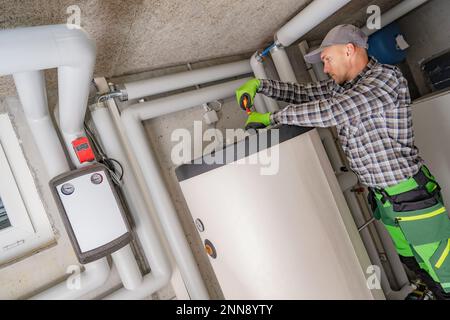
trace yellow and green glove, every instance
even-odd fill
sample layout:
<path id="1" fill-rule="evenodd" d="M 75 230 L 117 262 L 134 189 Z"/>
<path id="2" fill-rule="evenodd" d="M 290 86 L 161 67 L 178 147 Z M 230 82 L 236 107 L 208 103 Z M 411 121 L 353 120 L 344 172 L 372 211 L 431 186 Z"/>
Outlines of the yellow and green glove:
<path id="1" fill-rule="evenodd" d="M 252 112 L 249 115 L 247 120 L 245 124 L 245 130 L 252 129 L 259 129 L 264 128 L 270 125 L 270 118 L 271 112 L 264 113 Z"/>
<path id="2" fill-rule="evenodd" d="M 249 80 L 236 90 L 236 94 L 237 102 L 240 107 L 241 103 L 241 98 L 244 94 L 248 94 L 250 98 L 250 105 L 248 106 L 253 106 L 254 102 L 254 98 L 260 85 L 260 80 L 255 78 L 250 80 Z"/>

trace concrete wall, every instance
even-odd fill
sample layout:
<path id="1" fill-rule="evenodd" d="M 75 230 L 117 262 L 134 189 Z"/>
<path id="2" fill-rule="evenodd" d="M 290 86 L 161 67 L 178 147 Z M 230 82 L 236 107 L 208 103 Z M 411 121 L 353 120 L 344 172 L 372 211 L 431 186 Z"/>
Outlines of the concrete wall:
<path id="1" fill-rule="evenodd" d="M 427 85 L 420 69 L 420 64 L 423 60 L 446 50 L 450 49 L 450 1 L 446 0 L 432 0 L 416 9 L 403 17 L 398 21 L 401 29 L 404 34 L 406 39 L 410 46 L 407 50 L 407 61 L 416 84 L 421 95 L 429 94 L 431 90 Z"/>

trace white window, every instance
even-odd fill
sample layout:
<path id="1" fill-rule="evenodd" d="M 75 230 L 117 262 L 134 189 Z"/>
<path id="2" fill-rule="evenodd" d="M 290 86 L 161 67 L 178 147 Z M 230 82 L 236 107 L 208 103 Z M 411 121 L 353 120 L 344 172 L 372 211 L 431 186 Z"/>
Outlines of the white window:
<path id="1" fill-rule="evenodd" d="M 42 247 L 47 245 L 54 240 L 53 232 L 42 202 L 30 171 L 9 118 L 7 114 L 0 114 L 0 265 L 22 257 Z"/>

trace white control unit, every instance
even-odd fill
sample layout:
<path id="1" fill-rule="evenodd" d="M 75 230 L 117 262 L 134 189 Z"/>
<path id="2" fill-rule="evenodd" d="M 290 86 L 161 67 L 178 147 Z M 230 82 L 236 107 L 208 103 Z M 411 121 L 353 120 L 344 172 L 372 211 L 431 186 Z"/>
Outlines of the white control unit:
<path id="1" fill-rule="evenodd" d="M 60 175 L 51 180 L 50 184 L 61 214 L 64 223 L 80 263 L 87 263 L 103 257 L 119 249 L 130 242 L 131 235 L 128 223 L 120 200 L 107 170 L 102 164 L 96 164 L 91 166 L 83 168 Z"/>

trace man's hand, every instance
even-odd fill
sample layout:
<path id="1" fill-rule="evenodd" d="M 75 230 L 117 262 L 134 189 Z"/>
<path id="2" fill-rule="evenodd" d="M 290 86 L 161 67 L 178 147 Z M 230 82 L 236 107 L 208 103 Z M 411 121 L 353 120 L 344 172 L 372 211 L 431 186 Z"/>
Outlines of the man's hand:
<path id="1" fill-rule="evenodd" d="M 258 89 L 260 85 L 260 80 L 255 78 L 248 81 L 236 90 L 236 96 L 238 105 L 240 106 L 241 102 L 241 98 L 243 94 L 247 93 L 248 94 L 250 98 L 250 102 L 249 107 L 253 105 L 254 103 L 254 98 Z"/>
<path id="2" fill-rule="evenodd" d="M 256 112 L 251 112 L 249 115 L 247 120 L 245 124 L 245 129 L 247 130 L 251 128 L 255 128 L 254 129 L 267 127 L 270 123 L 270 118 L 271 112 L 264 113 L 264 114 Z"/>

